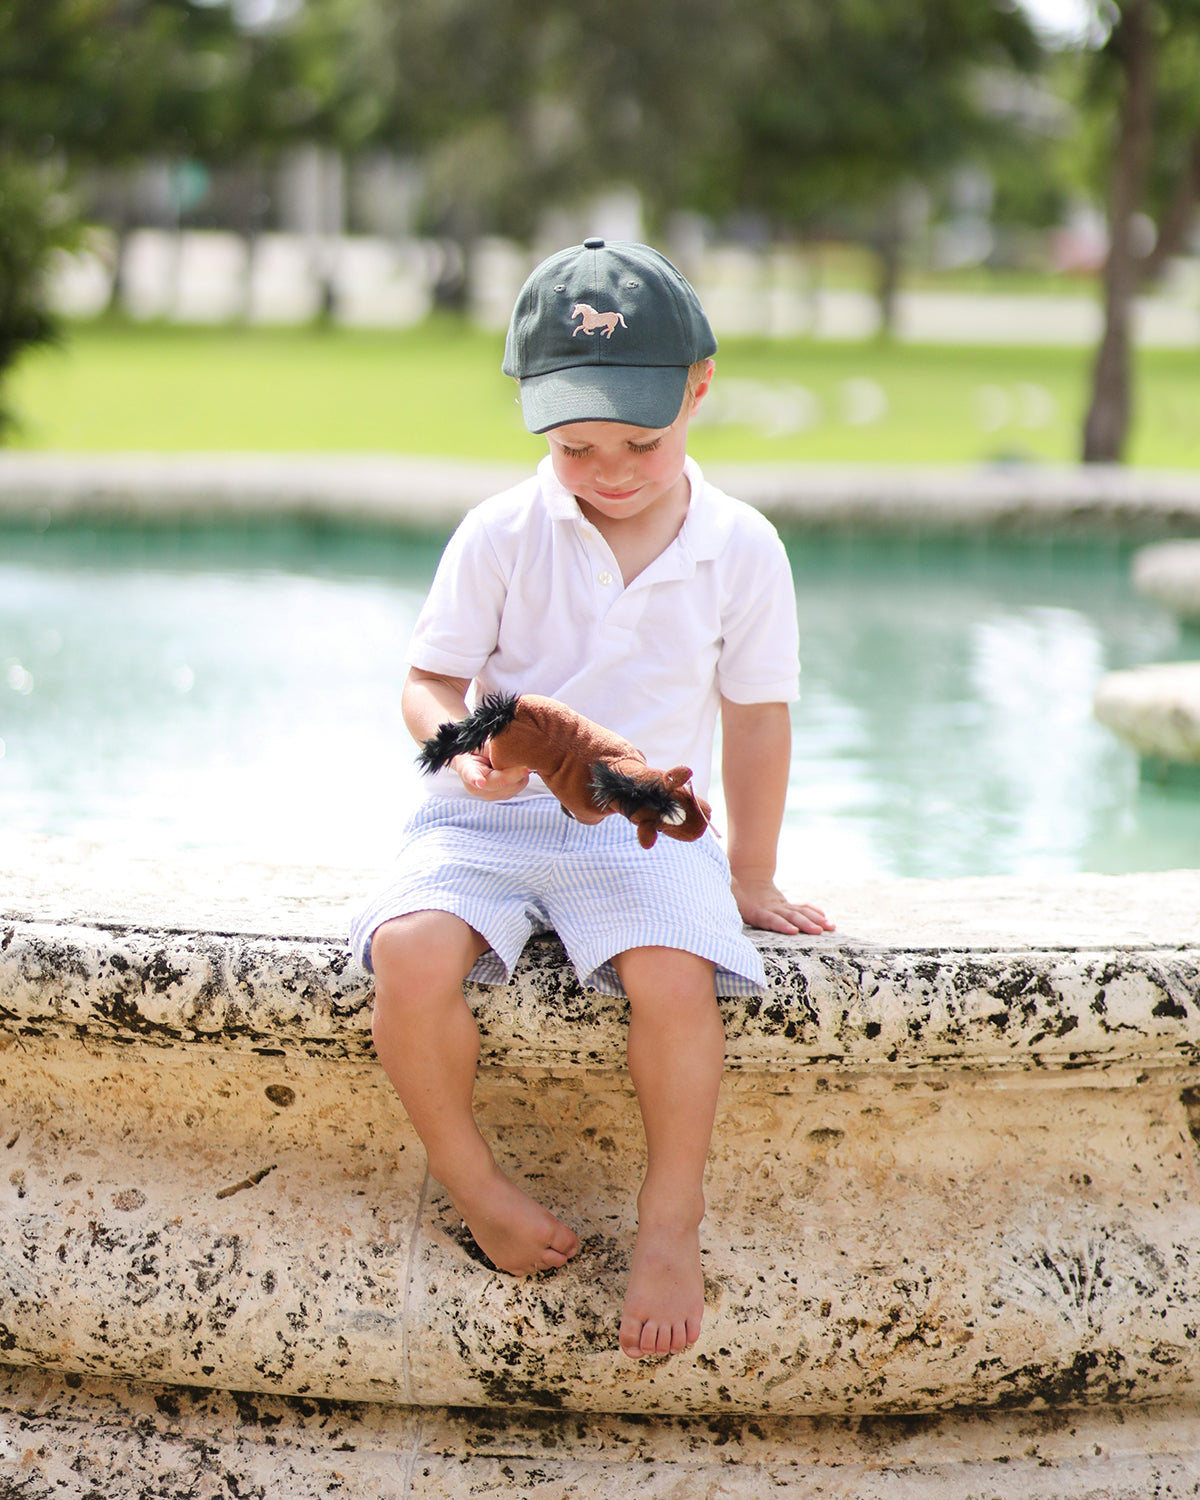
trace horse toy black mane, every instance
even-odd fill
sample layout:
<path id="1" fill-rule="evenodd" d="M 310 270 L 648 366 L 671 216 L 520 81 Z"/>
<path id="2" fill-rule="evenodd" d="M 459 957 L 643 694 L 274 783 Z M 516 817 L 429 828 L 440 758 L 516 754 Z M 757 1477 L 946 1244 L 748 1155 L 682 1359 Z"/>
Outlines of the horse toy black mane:
<path id="1" fill-rule="evenodd" d="M 486 696 L 467 719 L 443 723 L 423 747 L 418 760 L 427 773 L 442 769 L 459 753 L 477 753 L 486 746 L 491 765 L 498 770 L 520 767 L 537 773 L 569 814 L 583 824 L 595 824 L 611 814 L 622 814 L 637 827 L 639 843 L 649 850 L 660 834 L 687 842 L 700 838 L 710 822 L 711 808 L 690 789 L 691 769 L 681 765 L 665 771 L 649 767 L 644 756 L 628 741 L 574 711 L 558 700 L 533 694 Z"/>

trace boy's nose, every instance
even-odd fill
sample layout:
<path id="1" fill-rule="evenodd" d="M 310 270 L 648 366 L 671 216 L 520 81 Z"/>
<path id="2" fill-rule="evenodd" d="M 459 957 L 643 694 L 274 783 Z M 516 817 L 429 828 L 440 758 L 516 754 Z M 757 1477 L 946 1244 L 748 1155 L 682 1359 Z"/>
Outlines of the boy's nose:
<path id="1" fill-rule="evenodd" d="M 596 482 L 608 489 L 617 490 L 632 477 L 632 466 L 626 457 L 602 459 L 598 462 L 595 473 Z"/>

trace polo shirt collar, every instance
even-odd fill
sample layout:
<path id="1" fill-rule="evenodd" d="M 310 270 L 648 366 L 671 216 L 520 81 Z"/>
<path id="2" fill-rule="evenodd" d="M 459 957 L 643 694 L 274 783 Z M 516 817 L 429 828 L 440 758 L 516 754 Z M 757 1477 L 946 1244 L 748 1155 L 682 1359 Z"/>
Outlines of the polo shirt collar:
<path id="1" fill-rule="evenodd" d="M 554 471 L 551 458 L 547 455 L 539 463 L 537 473 L 540 487 L 548 512 L 553 520 L 578 520 L 582 518 L 582 513 L 574 496 L 558 479 Z"/>
<path id="2" fill-rule="evenodd" d="M 699 466 L 690 456 L 685 456 L 684 471 L 690 483 L 689 511 L 677 540 L 696 561 L 714 559 L 721 550 L 715 509 Z M 538 478 L 548 514 L 555 520 L 581 521 L 583 514 L 574 495 L 557 479 L 550 456 L 545 456 L 538 465 Z"/>

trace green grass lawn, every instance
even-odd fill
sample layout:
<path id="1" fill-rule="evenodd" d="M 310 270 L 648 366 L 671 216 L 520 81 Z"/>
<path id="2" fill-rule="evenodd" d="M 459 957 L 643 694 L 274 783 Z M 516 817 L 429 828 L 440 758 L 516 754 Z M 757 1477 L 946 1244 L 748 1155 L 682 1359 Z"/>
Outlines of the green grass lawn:
<path id="1" fill-rule="evenodd" d="M 74 326 L 61 348 L 31 351 L 13 372 L 7 393 L 22 425 L 11 442 L 17 448 L 70 451 L 376 451 L 518 461 L 537 459 L 545 444 L 523 432 L 513 384 L 499 373 L 502 340 L 442 316 L 414 329 L 396 332 L 305 329 L 210 329 L 103 322 Z M 723 420 L 698 426 L 690 446 L 701 461 L 969 462 L 1029 458 L 1069 461 L 1076 459 L 1092 357 L 1089 350 L 728 339 L 721 348 L 712 408 Z M 1139 356 L 1136 427 L 1129 457 L 1136 464 L 1163 467 L 1200 466 L 1200 354 L 1149 350 Z"/>

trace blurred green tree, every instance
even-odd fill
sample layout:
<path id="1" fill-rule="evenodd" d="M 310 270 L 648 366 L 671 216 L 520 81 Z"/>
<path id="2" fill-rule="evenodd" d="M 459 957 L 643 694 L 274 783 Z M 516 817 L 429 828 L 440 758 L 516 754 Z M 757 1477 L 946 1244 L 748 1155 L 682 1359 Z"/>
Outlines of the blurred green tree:
<path id="1" fill-rule="evenodd" d="M 904 242 L 904 191 L 917 183 L 928 189 L 966 161 L 981 160 L 1020 130 L 1019 123 L 990 104 L 988 77 L 1035 68 L 1043 57 L 1036 36 L 1019 8 L 990 0 L 838 0 L 831 4 L 797 4 L 792 0 L 763 0 L 754 6 L 760 50 L 750 85 L 742 90 L 721 171 L 712 178 L 727 205 L 758 206 L 778 229 L 801 230 L 838 224 L 877 251 L 883 327 L 890 327 Z"/>
<path id="2" fill-rule="evenodd" d="M 649 19 L 642 0 L 598 0 L 584 7 L 563 0 L 348 0 L 308 0 L 291 31 L 297 71 L 313 104 L 312 127 L 321 138 L 348 150 L 376 144 L 421 159 L 426 183 L 425 215 L 429 230 L 465 244 L 486 231 L 529 237 L 546 203 L 571 203 L 613 184 L 634 184 L 652 212 L 699 197 L 703 169 L 733 125 L 732 101 L 748 84 L 755 56 L 754 4 L 743 0 L 658 0 Z"/>
<path id="3" fill-rule="evenodd" d="M 47 311 L 42 294 L 42 276 L 55 251 L 75 248 L 80 230 L 61 191 L 60 173 L 55 166 L 0 147 L 0 441 L 12 424 L 12 416 L 3 399 L 4 376 L 26 347 L 50 341 L 55 335 L 55 322 Z"/>
<path id="4" fill-rule="evenodd" d="M 276 65 L 269 49 L 237 27 L 227 4 L 184 0 L 0 0 L 0 382 L 25 347 L 54 338 L 57 327 L 43 296 L 45 275 L 57 251 L 77 246 L 81 232 L 71 173 L 81 163 L 119 161 L 150 153 L 188 157 L 234 155 L 287 123 L 274 118 L 280 91 L 261 87 L 261 74 Z M 0 433 L 13 417 L 0 403 Z"/>
<path id="5" fill-rule="evenodd" d="M 899 259 L 901 189 L 956 164 L 1013 129 L 987 106 L 980 70 L 1033 66 L 1041 52 L 1023 13 L 1003 0 L 658 0 L 650 15 L 641 0 L 415 0 L 309 0 L 297 20 L 297 43 L 308 58 L 323 129 L 346 146 L 374 141 L 421 154 L 427 174 L 430 226 L 463 242 L 488 229 L 527 237 L 543 204 L 580 198 L 612 184 L 633 184 L 653 218 L 671 208 L 694 207 L 723 217 L 751 209 L 776 228 L 794 230 L 837 218 L 879 249 L 888 308 Z"/>

